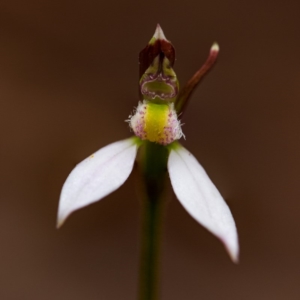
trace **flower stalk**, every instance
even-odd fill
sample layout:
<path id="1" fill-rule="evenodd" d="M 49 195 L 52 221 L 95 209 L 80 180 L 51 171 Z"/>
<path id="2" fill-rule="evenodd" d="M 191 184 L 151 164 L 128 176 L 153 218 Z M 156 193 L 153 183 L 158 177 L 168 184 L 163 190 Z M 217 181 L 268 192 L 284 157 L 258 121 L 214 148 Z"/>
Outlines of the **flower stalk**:
<path id="1" fill-rule="evenodd" d="M 139 294 L 139 300 L 154 300 L 158 299 L 159 287 L 158 285 L 159 281 L 160 251 L 163 215 L 166 200 L 166 192 L 167 166 L 168 152 L 167 148 L 159 144 L 147 141 L 140 149 L 140 167 L 142 194 L 142 226 L 141 235 L 140 258 Z"/>

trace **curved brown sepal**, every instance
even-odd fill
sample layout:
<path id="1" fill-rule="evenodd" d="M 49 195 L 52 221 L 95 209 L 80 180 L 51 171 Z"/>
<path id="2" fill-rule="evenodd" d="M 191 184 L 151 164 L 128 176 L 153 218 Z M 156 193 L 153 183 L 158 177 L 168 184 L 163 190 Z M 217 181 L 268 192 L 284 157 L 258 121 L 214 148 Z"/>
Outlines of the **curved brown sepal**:
<path id="1" fill-rule="evenodd" d="M 187 83 L 179 92 L 178 96 L 175 102 L 175 108 L 178 114 L 182 114 L 184 111 L 187 105 L 189 99 L 197 86 L 208 72 L 211 70 L 217 59 L 219 51 L 219 47 L 217 43 L 214 43 L 210 50 L 209 56 L 204 64 L 192 77 Z"/>

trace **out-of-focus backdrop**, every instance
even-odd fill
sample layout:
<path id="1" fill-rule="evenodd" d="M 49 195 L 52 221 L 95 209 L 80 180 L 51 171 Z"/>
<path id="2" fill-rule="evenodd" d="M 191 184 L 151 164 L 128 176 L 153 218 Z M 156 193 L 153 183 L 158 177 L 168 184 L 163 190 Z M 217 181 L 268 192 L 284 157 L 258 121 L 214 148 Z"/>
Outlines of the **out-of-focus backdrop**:
<path id="1" fill-rule="evenodd" d="M 235 0 L 189 1 L 70 1 L 2 0 L 0 6 L 0 165 L 0 298 L 4 300 L 60 299 L 85 300 L 133 300 L 137 292 L 139 221 L 140 204 L 136 196 L 134 175 L 117 191 L 101 201 L 73 214 L 60 230 L 55 229 L 56 212 L 61 187 L 72 168 L 83 159 L 104 145 L 131 136 L 128 126 L 124 121 L 137 103 L 138 53 L 151 38 L 158 22 L 177 50 L 175 70 L 182 85 L 203 63 L 213 42 L 218 41 L 221 51 L 217 65 L 196 91 L 183 120 L 186 139 L 183 143 L 200 161 L 230 206 L 238 227 L 241 250 L 240 265 L 232 264 L 220 242 L 192 219 L 173 196 L 165 220 L 162 262 L 162 299 L 182 300 L 215 299 L 300 300 L 300 76 L 299 1 L 239 1 Z"/>

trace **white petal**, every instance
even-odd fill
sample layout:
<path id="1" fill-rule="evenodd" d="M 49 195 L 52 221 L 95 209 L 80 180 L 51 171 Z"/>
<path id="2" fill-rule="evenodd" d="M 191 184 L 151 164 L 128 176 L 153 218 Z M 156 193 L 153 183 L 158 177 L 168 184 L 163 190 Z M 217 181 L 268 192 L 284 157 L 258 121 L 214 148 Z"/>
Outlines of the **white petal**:
<path id="1" fill-rule="evenodd" d="M 61 226 L 68 216 L 74 211 L 97 201 L 101 199 L 120 187 L 126 180 L 129 176 L 133 168 L 138 146 L 134 140 L 132 138 L 113 143 L 99 150 L 84 160 L 75 167 L 68 177 L 63 186 L 60 198 L 58 213 L 58 227 Z"/>
<path id="2" fill-rule="evenodd" d="M 226 203 L 215 186 L 209 178 L 205 171 L 193 155 L 180 145 L 176 148 L 171 150 L 168 162 L 168 167 L 171 181 L 175 194 L 188 213 L 211 232 L 219 238 L 224 244 L 229 254 L 234 262 L 238 261 L 239 246 L 238 241 L 237 232 L 234 220 L 230 211 Z"/>

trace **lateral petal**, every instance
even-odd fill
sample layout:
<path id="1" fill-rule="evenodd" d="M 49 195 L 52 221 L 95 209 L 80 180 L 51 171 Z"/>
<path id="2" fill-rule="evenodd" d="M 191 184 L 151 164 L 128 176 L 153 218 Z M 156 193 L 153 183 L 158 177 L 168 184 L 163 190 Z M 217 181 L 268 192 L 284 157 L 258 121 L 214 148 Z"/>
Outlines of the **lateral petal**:
<path id="1" fill-rule="evenodd" d="M 108 145 L 102 148 L 78 164 L 71 172 L 63 186 L 60 197 L 58 213 L 57 226 L 60 227 L 69 215 L 74 211 L 97 201 L 103 198 L 120 187 L 126 180 L 129 176 L 133 168 L 138 146 L 135 138 L 130 138 L 125 140 L 119 141 Z"/>
<path id="2" fill-rule="evenodd" d="M 176 144 L 170 152 L 168 163 L 168 168 L 172 185 L 175 193 L 178 199 L 189 214 L 207 229 L 221 240 L 225 246 L 231 258 L 234 262 L 238 261 L 239 248 L 237 232 L 234 220 L 230 211 L 226 203 L 217 189 L 208 176 L 203 168 L 192 154 L 179 144 Z"/>

